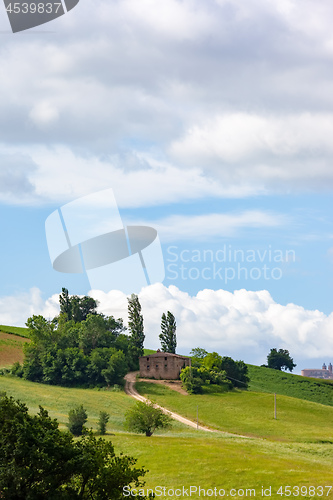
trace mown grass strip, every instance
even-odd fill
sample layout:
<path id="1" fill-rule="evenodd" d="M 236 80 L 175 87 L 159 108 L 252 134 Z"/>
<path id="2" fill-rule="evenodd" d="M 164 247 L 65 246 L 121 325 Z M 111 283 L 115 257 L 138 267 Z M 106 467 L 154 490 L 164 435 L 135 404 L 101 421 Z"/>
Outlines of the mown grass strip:
<path id="1" fill-rule="evenodd" d="M 0 325 L 0 331 L 6 333 L 22 337 L 29 338 L 29 332 L 28 328 L 22 327 L 8 326 L 4 325 Z"/>
<path id="2" fill-rule="evenodd" d="M 270 392 L 314 402 L 329 406 L 333 406 L 333 380 L 326 380 L 316 379 L 295 375 L 277 370 L 251 365 L 247 365 L 248 367 L 250 380 L 249 389 L 258 392 Z"/>

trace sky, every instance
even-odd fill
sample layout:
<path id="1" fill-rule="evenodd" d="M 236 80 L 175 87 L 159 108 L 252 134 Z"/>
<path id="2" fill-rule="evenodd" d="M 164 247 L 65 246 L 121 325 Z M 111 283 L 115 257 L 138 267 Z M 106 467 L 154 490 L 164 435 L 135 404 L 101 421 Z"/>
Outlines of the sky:
<path id="1" fill-rule="evenodd" d="M 51 213 L 76 199 L 112 188 L 123 224 L 152 226 L 157 230 L 164 258 L 165 278 L 138 291 L 144 317 L 147 348 L 159 348 L 160 315 L 170 309 L 177 319 L 178 353 L 187 354 L 197 346 L 255 364 L 263 364 L 271 347 L 288 349 L 297 364 L 296 374 L 304 368 L 316 368 L 333 360 L 333 309 L 332 305 L 333 251 L 332 205 L 333 171 L 333 36 L 331 26 L 333 6 L 329 0 L 278 0 L 205 0 L 82 0 L 73 10 L 46 25 L 13 34 L 4 8 L 0 9 L 0 324 L 23 326 L 30 315 L 38 313 L 50 318 L 58 313 L 58 296 L 64 286 L 72 294 L 91 295 L 99 301 L 99 311 L 127 320 L 127 297 L 121 289 L 91 290 L 86 274 L 65 274 L 53 270 L 45 234 L 45 221 Z"/>

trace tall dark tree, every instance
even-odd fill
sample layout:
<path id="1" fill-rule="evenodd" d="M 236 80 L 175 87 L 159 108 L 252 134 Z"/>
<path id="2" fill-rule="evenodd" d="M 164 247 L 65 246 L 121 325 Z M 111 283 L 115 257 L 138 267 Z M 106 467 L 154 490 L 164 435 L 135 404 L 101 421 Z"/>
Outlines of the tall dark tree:
<path id="1" fill-rule="evenodd" d="M 76 323 L 83 321 L 87 319 L 88 314 L 97 314 L 96 310 L 98 305 L 95 299 L 89 296 L 85 296 L 81 298 L 76 295 L 70 296 L 67 288 L 62 288 L 62 293 L 59 295 L 60 311 L 61 314 L 66 314 L 68 321 L 72 320 Z"/>
<path id="2" fill-rule="evenodd" d="M 284 349 L 280 349 L 272 348 L 270 352 L 267 357 L 267 366 L 274 369 L 281 370 L 283 367 L 286 371 L 287 369 L 291 372 L 296 366 L 293 361 L 288 350 Z"/>
<path id="3" fill-rule="evenodd" d="M 161 322 L 161 333 L 159 336 L 161 343 L 162 351 L 170 353 L 176 353 L 177 340 L 176 339 L 176 321 L 174 316 L 169 310 L 166 316 L 163 312 Z"/>
<path id="4" fill-rule="evenodd" d="M 144 355 L 144 338 L 145 340 L 143 321 L 143 316 L 141 312 L 141 305 L 137 295 L 133 294 L 128 299 L 128 327 L 130 334 L 130 346 L 129 348 L 131 360 L 131 369 L 139 369 L 139 357 Z"/>

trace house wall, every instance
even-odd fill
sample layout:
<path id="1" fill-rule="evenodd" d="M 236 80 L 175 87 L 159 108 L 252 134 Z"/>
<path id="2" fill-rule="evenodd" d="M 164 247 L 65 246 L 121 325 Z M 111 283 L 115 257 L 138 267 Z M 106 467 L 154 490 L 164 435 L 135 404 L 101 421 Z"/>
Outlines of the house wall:
<path id="1" fill-rule="evenodd" d="M 140 367 L 140 376 L 144 378 L 166 379 L 170 380 L 174 380 L 179 379 L 179 375 L 181 370 L 184 366 L 189 366 L 189 358 L 184 357 L 172 356 L 168 355 L 168 356 L 159 355 L 161 356 L 148 355 L 150 356 L 142 357 L 139 359 Z"/>
<path id="2" fill-rule="evenodd" d="M 301 371 L 301 375 L 303 376 L 315 378 L 320 378 L 325 379 L 332 378 L 332 374 L 329 370 L 323 369 L 305 369 Z"/>

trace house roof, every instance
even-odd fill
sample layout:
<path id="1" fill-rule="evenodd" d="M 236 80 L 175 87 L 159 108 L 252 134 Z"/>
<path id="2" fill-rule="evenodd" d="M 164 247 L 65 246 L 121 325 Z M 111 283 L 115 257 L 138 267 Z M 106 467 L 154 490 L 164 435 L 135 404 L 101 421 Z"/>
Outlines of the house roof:
<path id="1" fill-rule="evenodd" d="M 154 357 L 173 357 L 185 359 L 189 359 L 189 357 L 171 353 L 159 351 L 158 351 L 155 353 L 149 354 L 145 356 L 142 356 L 142 358 Z"/>

